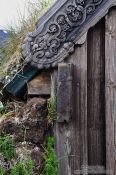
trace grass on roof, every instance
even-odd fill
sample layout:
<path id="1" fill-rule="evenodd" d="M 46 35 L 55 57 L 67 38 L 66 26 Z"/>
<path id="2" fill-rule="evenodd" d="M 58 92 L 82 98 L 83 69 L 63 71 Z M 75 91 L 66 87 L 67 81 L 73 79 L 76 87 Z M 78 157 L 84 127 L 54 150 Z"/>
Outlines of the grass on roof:
<path id="1" fill-rule="evenodd" d="M 17 29 L 12 28 L 12 26 L 8 29 L 10 32 L 10 38 L 8 42 L 5 47 L 6 48 L 0 48 L 0 52 L 2 52 L 4 56 L 2 60 L 0 62 L 0 77 L 4 77 L 10 75 L 11 72 L 14 66 L 19 65 L 23 62 L 22 49 L 21 49 L 23 41 L 26 36 L 28 32 L 34 31 L 35 27 L 36 24 L 38 20 L 48 9 L 54 2 L 56 0 L 38 0 L 37 4 L 29 2 L 27 6 L 28 14 L 29 12 L 29 17 L 25 19 L 25 17 L 20 15 L 19 20 L 19 25 L 15 28 Z"/>

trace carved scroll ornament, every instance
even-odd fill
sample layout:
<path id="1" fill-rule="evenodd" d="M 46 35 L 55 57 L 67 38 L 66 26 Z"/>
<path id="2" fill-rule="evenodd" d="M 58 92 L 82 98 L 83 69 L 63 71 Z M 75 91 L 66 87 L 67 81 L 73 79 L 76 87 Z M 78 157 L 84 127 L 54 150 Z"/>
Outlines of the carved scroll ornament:
<path id="1" fill-rule="evenodd" d="M 96 23 L 97 23 L 99 19 L 103 17 L 107 12 L 107 11 L 115 2 L 115 0 L 60 0 L 56 2 L 56 3 L 39 21 L 37 27 L 37 28 L 34 32 L 30 33 L 29 33 L 24 42 L 23 47 L 23 52 L 25 59 L 26 62 L 41 69 L 46 68 L 54 67 L 66 57 L 74 50 L 74 45 L 77 44 L 78 40 L 86 33 L 88 29 Z"/>

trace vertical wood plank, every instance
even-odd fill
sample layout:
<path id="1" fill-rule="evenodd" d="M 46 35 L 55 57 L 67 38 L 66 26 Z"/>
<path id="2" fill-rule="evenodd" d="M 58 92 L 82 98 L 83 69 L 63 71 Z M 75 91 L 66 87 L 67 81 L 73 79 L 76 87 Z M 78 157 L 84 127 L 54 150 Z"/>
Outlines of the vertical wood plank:
<path id="1" fill-rule="evenodd" d="M 106 51 L 105 63 L 106 67 L 105 76 L 106 83 L 105 84 L 106 92 L 105 96 L 106 94 L 106 167 L 109 172 L 110 175 L 116 175 L 116 8 L 113 8 L 107 16 L 106 19 L 106 35 L 105 33 L 106 41 L 105 45 Z"/>
<path id="2" fill-rule="evenodd" d="M 103 18 L 96 26 L 91 29 L 90 30 L 88 34 L 88 73 L 87 78 L 88 76 L 88 88 L 87 92 L 88 92 L 87 98 L 88 98 L 87 104 L 88 108 L 88 160 L 89 166 L 104 166 L 105 169 L 105 106 L 105 64 L 104 59 L 105 61 L 104 55 L 105 51 L 104 36 L 105 35 L 104 30 L 105 25 L 104 24 L 104 20 Z"/>
<path id="3" fill-rule="evenodd" d="M 83 165 L 87 165 L 88 158 L 87 155 L 87 43 L 86 43 L 80 47 L 76 48 L 74 53 L 65 61 L 74 65 L 73 84 L 73 112 L 72 119 L 69 124 L 65 122 L 61 123 L 56 123 L 55 128 L 54 126 L 54 131 L 56 138 L 56 148 L 59 161 L 60 169 L 59 175 L 77 175 L 76 171 L 81 171 Z M 82 174 L 84 175 L 87 174 L 83 172 Z"/>
<path id="4" fill-rule="evenodd" d="M 54 133 L 56 140 L 56 150 L 58 158 L 59 164 L 59 175 L 72 175 L 70 162 L 71 152 L 71 145 L 70 147 L 71 139 L 72 123 L 73 122 L 69 123 L 63 122 L 61 123 L 56 121 L 54 128 Z M 53 76 L 52 80 L 53 84 L 55 86 L 55 90 L 57 93 L 58 85 L 58 71 L 56 70 L 53 72 Z"/>
<path id="5" fill-rule="evenodd" d="M 70 56 L 68 60 L 66 60 L 74 65 L 74 78 L 73 89 L 74 103 L 73 101 L 74 111 L 72 125 L 72 144 L 71 142 L 72 148 L 72 155 L 74 155 L 72 163 L 73 174 L 75 175 L 77 170 L 81 171 L 83 165 L 87 166 L 88 162 L 87 147 L 87 42 L 86 42 L 81 46 L 76 48 L 74 54 Z M 85 173 L 83 172 L 82 174 L 86 174 L 86 171 Z"/>
<path id="6" fill-rule="evenodd" d="M 73 102 L 72 99 L 72 91 L 73 75 L 73 65 L 71 64 L 64 63 L 60 63 L 58 66 L 58 81 L 57 98 L 57 116 L 58 114 L 57 120 L 58 122 L 62 122 L 67 121 L 65 122 L 70 122 L 70 121 L 72 117 L 73 104 L 71 103 Z"/>

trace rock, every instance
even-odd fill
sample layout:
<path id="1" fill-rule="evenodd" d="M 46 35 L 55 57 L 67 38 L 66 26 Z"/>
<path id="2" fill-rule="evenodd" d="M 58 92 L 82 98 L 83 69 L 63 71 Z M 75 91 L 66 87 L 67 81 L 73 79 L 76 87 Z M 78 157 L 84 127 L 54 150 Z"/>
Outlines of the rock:
<path id="1" fill-rule="evenodd" d="M 5 117 L 2 121 L 1 119 L 0 129 L 0 133 L 10 134 L 13 135 L 16 142 L 23 142 L 25 139 L 25 141 L 37 144 L 42 144 L 44 140 L 46 129 L 47 131 L 47 100 L 40 98 L 33 98 L 26 103 L 28 104 L 22 104 L 24 105 L 22 109 L 19 109 L 22 111 L 18 113 L 16 112 L 12 113 L 12 115 Z M 12 110 L 12 106 L 11 104 L 11 108 Z"/>
<path id="2" fill-rule="evenodd" d="M 35 147 L 34 148 L 31 152 L 31 159 L 35 161 L 34 162 L 36 166 L 40 163 L 40 165 L 43 161 L 43 154 L 42 150 L 38 147 L 37 146 Z"/>
<path id="3" fill-rule="evenodd" d="M 29 142 L 24 142 L 17 144 L 16 148 L 16 152 L 18 156 L 17 159 L 18 160 L 22 161 L 25 165 L 27 161 L 28 162 L 30 159 L 33 160 L 34 164 L 34 173 L 36 173 L 37 172 L 38 174 L 38 168 L 39 166 L 43 166 L 44 165 L 44 161 L 43 154 L 44 154 L 42 149 L 34 144 L 33 144 Z"/>
<path id="4" fill-rule="evenodd" d="M 44 153 L 45 151 L 42 146 L 42 144 L 43 146 L 45 141 L 47 130 L 47 117 L 48 113 L 47 108 L 47 100 L 46 100 L 42 98 L 34 98 L 29 100 L 28 100 L 27 104 L 23 103 L 15 102 L 9 102 L 7 105 L 6 109 L 8 113 L 0 118 L 0 135 L 11 135 L 14 137 L 15 143 L 16 154 L 17 154 L 16 158 L 12 159 L 11 161 L 7 162 L 6 161 L 2 155 L 0 155 L 0 162 L 3 166 L 9 175 L 10 175 L 10 171 L 13 165 L 19 163 L 17 162 L 21 161 L 25 164 L 31 159 L 34 163 L 34 175 L 38 174 L 38 167 L 42 167 L 41 168 L 43 171 L 45 167 Z"/>
<path id="5" fill-rule="evenodd" d="M 3 155 L 2 154 L 1 152 L 0 155 L 0 167 L 4 168 L 8 175 L 10 170 L 11 170 L 12 166 L 12 162 L 5 159 Z"/>
<path id="6" fill-rule="evenodd" d="M 32 159 L 34 162 L 36 166 L 38 166 L 40 162 L 41 164 L 43 160 L 43 151 L 39 148 L 41 147 L 35 146 L 37 145 L 30 143 L 32 142 L 21 142 L 17 144 L 16 147 L 17 159 L 23 161 L 24 163 L 28 161 L 30 159 Z"/>

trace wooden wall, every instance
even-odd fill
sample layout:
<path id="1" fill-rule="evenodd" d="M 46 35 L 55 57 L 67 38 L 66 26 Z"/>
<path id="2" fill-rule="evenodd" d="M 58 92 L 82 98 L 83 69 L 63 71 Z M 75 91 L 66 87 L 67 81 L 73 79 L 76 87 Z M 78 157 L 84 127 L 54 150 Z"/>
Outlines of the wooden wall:
<path id="1" fill-rule="evenodd" d="M 81 170 L 85 167 L 92 166 L 100 166 L 108 170 L 107 174 L 116 175 L 116 8 L 112 8 L 107 16 L 99 22 L 99 23 L 89 30 L 87 39 L 85 43 L 81 46 L 76 48 L 74 53 L 66 60 L 67 63 L 71 63 L 74 65 L 73 96 L 73 115 L 71 121 L 68 123 L 64 122 L 56 124 L 55 128 L 55 132 L 57 140 L 56 147 L 60 164 L 60 175 L 71 175 L 78 174 L 77 170 Z M 86 171 L 81 173 L 84 174 L 90 174 Z"/>

